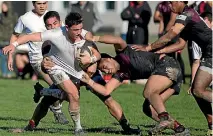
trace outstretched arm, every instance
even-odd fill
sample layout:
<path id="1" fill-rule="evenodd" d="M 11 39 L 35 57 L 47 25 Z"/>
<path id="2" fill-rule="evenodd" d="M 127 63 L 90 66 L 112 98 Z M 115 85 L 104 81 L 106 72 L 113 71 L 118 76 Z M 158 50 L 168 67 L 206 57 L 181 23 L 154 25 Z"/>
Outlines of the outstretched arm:
<path id="1" fill-rule="evenodd" d="M 93 39 L 93 41 L 107 44 L 113 44 L 115 48 L 116 51 L 121 51 L 126 48 L 127 44 L 126 43 L 121 37 L 109 35 L 105 35 L 101 36 L 95 36 Z"/>
<path id="2" fill-rule="evenodd" d="M 166 54 L 171 53 L 184 49 L 185 45 L 186 45 L 186 41 L 184 39 L 180 38 L 179 38 L 177 42 L 168 46 L 164 47 L 164 48 L 157 51 L 156 53 L 160 53 L 161 54 L 165 53 Z"/>
<path id="3" fill-rule="evenodd" d="M 146 47 L 147 52 L 148 51 L 152 51 L 153 50 L 164 46 L 169 42 L 181 32 L 185 27 L 184 25 L 180 23 L 176 23 L 167 33 L 158 39 L 158 40 L 151 44 Z"/>
<path id="4" fill-rule="evenodd" d="M 31 34 L 25 35 L 18 37 L 18 39 L 16 39 L 16 41 L 7 46 L 3 48 L 3 52 L 5 55 L 9 53 L 8 52 L 14 53 L 13 52 L 15 51 L 15 47 L 28 42 L 30 41 L 34 42 L 38 42 L 42 41 L 41 37 L 41 33 L 35 33 Z"/>

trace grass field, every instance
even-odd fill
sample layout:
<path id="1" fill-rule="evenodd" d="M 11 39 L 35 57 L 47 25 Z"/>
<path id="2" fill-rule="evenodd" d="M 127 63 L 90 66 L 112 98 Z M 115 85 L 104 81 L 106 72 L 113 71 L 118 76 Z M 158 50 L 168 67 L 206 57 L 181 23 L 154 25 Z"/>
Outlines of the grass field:
<path id="1" fill-rule="evenodd" d="M 72 126 L 73 124 L 69 116 L 68 111 L 68 103 L 66 102 L 63 103 L 63 110 L 66 116 L 71 122 L 67 125 L 59 125 L 54 123 L 53 113 L 49 112 L 48 114 L 40 123 L 37 130 L 33 132 L 26 132 L 18 134 L 14 134 L 10 132 L 11 129 L 18 128 L 23 128 L 27 125 L 28 121 L 31 117 L 33 112 L 36 105 L 32 99 L 34 91 L 32 86 L 35 82 L 27 80 L 10 80 L 0 79 L 0 136 L 8 136 L 12 135 L 17 136 L 21 135 L 28 136 L 65 136 L 72 135 Z M 116 120 L 110 116 L 106 108 L 98 98 L 91 93 L 82 88 L 81 91 L 81 121 L 83 126 L 88 132 L 88 136 L 100 136 L 121 135 L 121 129 Z M 186 84 L 182 86 L 180 95 L 172 97 L 167 103 L 167 109 L 170 114 L 179 121 L 191 130 L 191 134 L 194 136 L 202 136 L 206 134 L 207 130 L 207 125 L 206 121 L 204 117 L 201 113 L 193 97 L 186 94 L 186 92 L 189 86 Z M 112 95 L 122 106 L 126 116 L 134 127 L 139 126 L 143 132 L 144 135 L 147 135 L 147 131 L 156 123 L 150 119 L 143 114 L 142 109 L 142 104 L 144 100 L 142 96 L 143 86 L 141 85 L 132 84 L 130 85 L 124 85 L 117 89 Z M 186 74 L 190 74 L 190 70 L 188 62 L 186 50 L 184 50 L 183 56 L 186 67 Z M 114 56 L 113 48 L 109 48 L 101 44 L 99 47 L 101 51 L 107 52 Z M 166 131 L 164 135 L 173 135 L 172 131 Z M 189 83 L 189 78 L 187 78 L 187 83 Z M 43 85 L 47 85 L 46 84 L 42 82 Z"/>

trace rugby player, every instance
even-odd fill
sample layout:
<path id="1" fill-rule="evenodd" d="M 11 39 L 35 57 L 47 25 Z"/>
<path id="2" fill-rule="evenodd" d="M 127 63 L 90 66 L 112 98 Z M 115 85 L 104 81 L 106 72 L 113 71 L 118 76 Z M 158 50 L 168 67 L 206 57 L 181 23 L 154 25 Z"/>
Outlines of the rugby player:
<path id="1" fill-rule="evenodd" d="M 45 25 L 43 19 L 44 15 L 47 13 L 47 9 L 48 3 L 47 1 L 32 1 L 34 8 L 33 10 L 26 13 L 20 17 L 19 18 L 17 23 L 14 29 L 14 32 L 11 37 L 10 42 L 11 43 L 12 43 L 17 40 L 18 37 L 23 34 L 27 34 L 35 32 L 42 32 L 46 30 Z M 50 85 L 54 84 L 47 74 L 43 73 L 40 69 L 40 64 L 42 60 L 41 48 L 43 43 L 41 42 L 30 42 L 28 43 L 23 45 L 17 48 L 18 50 L 27 51 L 30 59 L 30 63 L 36 73 L 43 77 L 44 80 Z M 50 106 L 50 110 L 54 113 L 54 115 L 56 122 L 63 124 L 67 124 L 68 122 L 61 110 L 62 106 L 59 102 L 57 102 Z M 9 66 L 12 66 L 12 64 L 9 64 Z M 11 67 L 8 69 L 12 69 Z"/>
<path id="2" fill-rule="evenodd" d="M 190 40 L 194 41 L 201 48 L 202 54 L 200 65 L 194 79 L 191 90 L 192 90 L 193 95 L 199 106 L 206 118 L 208 123 L 209 130 L 212 134 L 212 109 L 211 105 L 212 101 L 212 91 L 208 90 L 207 88 L 212 81 L 212 29 L 208 27 L 208 26 L 195 10 L 187 6 L 187 1 L 172 1 L 171 3 L 172 11 L 178 14 L 179 14 L 176 19 L 174 26 L 164 35 L 161 37 L 155 42 L 144 48 L 140 48 L 140 50 L 145 51 L 150 51 L 161 48 L 179 34 L 180 34 L 180 36 L 178 40 L 178 42 L 167 47 L 165 47 L 163 52 L 173 52 L 184 49 L 185 46 L 187 41 Z M 161 123 L 160 121 L 159 126 Z"/>
<path id="3" fill-rule="evenodd" d="M 98 65 L 98 67 L 101 71 L 109 74 L 113 74 L 112 79 L 104 86 L 94 82 L 90 78 L 86 73 L 81 80 L 86 83 L 92 88 L 99 93 L 104 95 L 108 95 L 112 92 L 121 84 L 123 80 L 129 79 L 133 80 L 138 79 L 148 79 L 143 94 L 146 99 L 144 103 L 144 110 L 145 114 L 154 119 L 160 121 L 167 120 L 165 127 L 160 128 L 161 132 L 165 128 L 169 128 L 174 130 L 177 135 L 182 135 L 189 134 L 189 131 L 185 127 L 169 116 L 164 104 L 166 100 L 170 98 L 172 94 L 178 94 L 180 90 L 181 82 L 181 73 L 180 68 L 177 62 L 172 58 L 168 56 L 162 55 L 157 54 L 149 52 L 139 52 L 135 51 L 123 40 L 119 37 L 116 37 L 108 35 L 102 36 L 96 36 L 93 41 L 110 44 L 114 44 L 115 49 L 117 54 L 114 58 L 106 54 L 102 54 L 101 57 L 102 57 Z M 159 132 L 154 127 L 150 132 L 150 134 L 156 134 Z"/>
<path id="4" fill-rule="evenodd" d="M 47 31 L 42 33 L 36 33 L 31 35 L 27 35 L 19 38 L 17 41 L 19 43 L 24 43 L 30 41 L 44 41 L 49 40 L 51 43 L 50 58 L 53 59 L 56 64 L 61 64 L 60 66 L 66 70 L 56 69 L 58 70 L 52 70 L 52 71 L 48 73 L 53 80 L 55 84 L 56 84 L 66 92 L 69 99 L 70 107 L 70 114 L 75 124 L 75 133 L 79 131 L 79 133 L 83 131 L 81 126 L 80 123 L 80 107 L 78 103 L 79 98 L 78 91 L 76 91 L 80 88 L 77 88 L 79 84 L 78 80 L 68 73 L 70 73 L 67 70 L 67 66 L 71 66 L 76 69 L 80 69 L 79 66 L 75 65 L 75 57 L 76 46 L 82 47 L 84 44 L 88 44 L 88 42 L 84 40 L 82 36 L 80 34 L 82 30 L 82 17 L 77 13 L 71 13 L 67 15 L 65 23 L 66 23 L 66 28 L 64 27 L 59 28 L 61 29 L 56 29 L 51 31 Z M 139 133 L 141 132 L 137 129 L 131 129 L 120 107 L 120 105 L 109 96 L 105 97 L 103 101 L 107 104 L 111 114 L 117 119 L 119 119 L 119 122 L 126 133 L 130 133 L 132 134 Z M 69 81 L 71 79 L 73 82 Z M 99 97 L 100 99 L 104 97 Z M 60 44 L 63 43 L 63 46 Z M 14 45 L 12 45 L 13 47 L 14 49 Z"/>

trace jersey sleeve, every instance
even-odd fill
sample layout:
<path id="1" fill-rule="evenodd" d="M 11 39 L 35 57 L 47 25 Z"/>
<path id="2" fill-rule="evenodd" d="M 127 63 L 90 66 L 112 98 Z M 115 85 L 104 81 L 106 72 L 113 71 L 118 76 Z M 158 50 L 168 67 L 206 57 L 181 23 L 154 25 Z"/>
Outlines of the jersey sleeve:
<path id="1" fill-rule="evenodd" d="M 20 34 L 23 32 L 25 26 L 24 25 L 21 19 L 21 16 L 18 20 L 17 24 L 15 25 L 14 32 Z"/>
<path id="2" fill-rule="evenodd" d="M 53 30 L 47 30 L 43 32 L 41 32 L 41 39 L 43 42 L 48 40 L 52 41 L 50 40 L 52 39 L 54 35 Z"/>
<path id="3" fill-rule="evenodd" d="M 176 19 L 175 23 L 179 23 L 184 25 L 185 26 L 189 23 L 192 17 L 191 18 L 190 12 L 185 12 L 181 14 L 176 17 Z"/>
<path id="4" fill-rule="evenodd" d="M 81 35 L 85 40 L 86 35 L 88 31 L 84 29 L 82 29 Z"/>

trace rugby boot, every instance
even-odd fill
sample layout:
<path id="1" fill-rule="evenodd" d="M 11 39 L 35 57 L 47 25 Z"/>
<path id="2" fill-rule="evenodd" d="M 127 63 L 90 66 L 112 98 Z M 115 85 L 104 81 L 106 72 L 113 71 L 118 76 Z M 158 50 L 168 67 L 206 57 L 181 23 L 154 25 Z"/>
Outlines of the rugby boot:
<path id="1" fill-rule="evenodd" d="M 69 123 L 69 121 L 68 121 L 63 113 L 54 113 L 55 121 L 60 124 L 64 125 Z"/>
<path id="2" fill-rule="evenodd" d="M 26 131 L 34 131 L 36 127 L 36 125 L 34 121 L 32 120 L 30 120 L 28 125 L 23 129 Z"/>
<path id="3" fill-rule="evenodd" d="M 74 133 L 75 136 L 86 136 L 86 134 L 83 129 L 77 129 L 79 130 L 75 130 Z"/>

